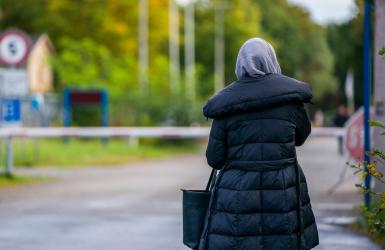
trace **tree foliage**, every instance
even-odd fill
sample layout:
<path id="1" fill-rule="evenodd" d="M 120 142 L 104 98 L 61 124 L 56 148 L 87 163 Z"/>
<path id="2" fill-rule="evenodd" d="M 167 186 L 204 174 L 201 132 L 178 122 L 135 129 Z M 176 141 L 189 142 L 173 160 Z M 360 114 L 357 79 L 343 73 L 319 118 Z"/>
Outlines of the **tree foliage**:
<path id="1" fill-rule="evenodd" d="M 262 35 L 260 24 L 261 15 L 259 5 L 252 0 L 236 0 L 232 1 L 201 1 L 202 4 L 197 6 L 196 15 L 196 56 L 197 62 L 201 66 L 201 79 L 198 79 L 198 90 L 201 97 L 206 98 L 213 94 L 214 88 L 214 81 L 213 77 L 214 67 L 214 17 L 215 8 L 222 8 L 219 6 L 223 5 L 225 18 L 224 21 L 225 32 L 224 36 L 225 50 L 225 82 L 228 84 L 235 80 L 235 64 L 238 50 L 245 41 L 250 38 Z"/>
<path id="2" fill-rule="evenodd" d="M 53 61 L 57 77 L 57 91 L 67 86 L 96 87 L 103 87 L 108 89 L 113 100 L 125 99 L 124 103 L 129 103 L 133 112 L 127 112 L 131 118 L 123 121 L 113 120 L 118 124 L 150 124 L 167 123 L 188 124 L 201 119 L 201 107 L 205 100 L 213 94 L 214 48 L 214 12 L 220 3 L 225 5 L 225 78 L 227 85 L 235 79 L 234 68 L 238 50 L 245 40 L 252 37 L 261 37 L 271 42 L 276 49 L 283 71 L 287 75 L 310 83 L 313 88 L 316 103 L 322 107 L 330 106 L 330 95 L 338 96 L 336 79 L 341 80 L 341 72 L 345 70 L 344 64 L 340 64 L 341 59 L 332 55 L 338 49 L 336 44 L 341 47 L 340 35 L 342 28 L 336 27 L 334 34 L 331 28 L 327 30 L 313 22 L 306 11 L 293 5 L 288 4 L 286 0 L 196 0 L 195 17 L 197 101 L 193 103 L 188 102 L 183 93 L 183 74 L 181 92 L 177 97 L 172 96 L 169 88 L 168 31 L 168 0 L 149 0 L 149 22 L 150 64 L 149 73 L 150 87 L 148 96 L 140 96 L 137 82 L 138 18 L 138 1 L 100 0 L 54 0 L 0 0 L 0 29 L 16 27 L 34 35 L 46 32 L 54 42 L 57 53 Z M 183 6 L 179 5 L 180 26 L 181 64 L 183 71 L 184 43 Z M 350 58 L 352 51 L 348 50 L 343 58 Z M 185 109 L 194 110 L 192 115 L 186 115 Z M 341 69 L 336 69 L 336 65 L 341 65 Z"/>
<path id="3" fill-rule="evenodd" d="M 383 47 L 379 50 L 379 55 L 384 56 L 385 54 L 385 46 Z"/>
<path id="4" fill-rule="evenodd" d="M 335 78 L 333 74 L 333 68 L 334 58 L 328 45 L 323 27 L 320 26 L 311 21 L 308 13 L 301 8 L 290 4 L 283 0 L 274 1 L 264 0 L 257 1 L 264 10 L 262 17 L 262 28 L 272 38 L 277 50 L 278 57 L 280 61 L 283 73 L 307 82 L 312 85 L 315 102 L 322 107 L 326 105 L 322 98 L 328 97 L 330 103 L 330 95 L 335 95 L 337 87 Z"/>
<path id="5" fill-rule="evenodd" d="M 363 28 L 363 8 L 364 0 L 355 0 L 357 15 L 352 19 L 342 23 L 329 25 L 326 29 L 327 31 L 328 43 L 334 55 L 335 59 L 333 67 L 333 72 L 338 81 L 339 90 L 338 93 L 338 98 L 341 103 L 344 101 L 344 83 L 349 70 L 352 71 L 354 78 L 354 83 L 355 103 L 356 107 L 361 106 L 362 104 L 363 68 L 363 40 L 362 36 Z"/>

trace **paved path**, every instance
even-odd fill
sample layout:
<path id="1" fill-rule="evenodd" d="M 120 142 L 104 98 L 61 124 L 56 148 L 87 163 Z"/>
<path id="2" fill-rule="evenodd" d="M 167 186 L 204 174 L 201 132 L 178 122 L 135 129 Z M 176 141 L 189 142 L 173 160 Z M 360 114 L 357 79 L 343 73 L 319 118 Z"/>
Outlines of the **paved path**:
<path id="1" fill-rule="evenodd" d="M 181 195 L 180 188 L 200 188 L 204 186 L 210 171 L 202 155 L 180 156 L 170 159 L 137 163 L 119 167 L 100 167 L 89 169 L 27 169 L 20 171 L 26 175 L 43 175 L 57 178 L 53 183 L 19 187 L 0 191 L 0 250 L 7 250 L 164 250 L 178 250 L 186 249 L 181 242 Z M 311 139 L 299 152 L 300 162 L 308 179 L 310 192 L 320 231 L 321 243 L 317 250 L 375 250 L 380 249 L 364 237 L 355 234 L 335 224 L 337 222 L 342 222 L 351 220 L 353 206 L 360 203 L 362 197 L 354 193 L 354 179 L 350 178 L 332 194 L 327 194 L 328 187 L 336 183 L 344 166 L 344 159 L 335 155 L 337 150 L 334 139 Z M 346 176 L 352 176 L 349 168 Z"/>

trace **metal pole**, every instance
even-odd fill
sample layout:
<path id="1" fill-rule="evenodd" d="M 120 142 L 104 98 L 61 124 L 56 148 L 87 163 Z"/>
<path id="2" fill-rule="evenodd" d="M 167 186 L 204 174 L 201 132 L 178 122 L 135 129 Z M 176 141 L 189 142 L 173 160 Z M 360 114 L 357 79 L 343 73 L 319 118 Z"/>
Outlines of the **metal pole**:
<path id="1" fill-rule="evenodd" d="M 138 55 L 139 53 L 139 83 L 141 90 L 144 95 L 148 93 L 148 60 L 149 62 L 148 56 L 149 52 L 148 51 L 148 0 L 140 0 L 139 5 L 139 25 L 138 29 L 139 37 L 139 45 L 138 43 L 139 50 Z"/>
<path id="2" fill-rule="evenodd" d="M 179 18 L 178 7 L 175 0 L 169 0 L 169 55 L 170 61 L 169 65 L 170 83 L 170 88 L 173 95 L 179 94 L 180 88 L 180 64 L 179 41 Z"/>
<path id="3" fill-rule="evenodd" d="M 215 92 L 217 92 L 223 88 L 224 86 L 224 80 L 225 76 L 224 75 L 225 71 L 224 66 L 224 52 L 225 54 L 224 45 L 224 12 L 225 6 L 221 3 L 219 3 L 214 6 L 215 18 L 215 45 L 214 43 L 215 49 L 215 55 L 214 53 L 215 61 L 214 87 Z"/>
<path id="4" fill-rule="evenodd" d="M 364 53 L 363 57 L 364 61 L 363 67 L 364 75 L 363 83 L 364 81 L 364 160 L 369 163 L 370 161 L 370 155 L 367 153 L 371 150 L 370 133 L 370 128 L 369 124 L 370 114 L 371 88 L 371 41 L 371 16 L 372 6 L 370 2 L 367 0 L 365 2 L 364 31 Z M 371 188 L 371 176 L 367 175 L 365 179 L 365 188 Z M 371 198 L 369 193 L 364 195 L 364 201 L 365 205 L 369 207 Z M 365 171 L 368 172 L 367 168 Z"/>
<path id="5" fill-rule="evenodd" d="M 196 96 L 195 91 L 195 48 L 194 19 L 195 19 L 194 14 L 194 1 L 189 1 L 185 6 L 185 21 L 184 19 L 185 25 L 185 81 L 186 87 L 185 85 L 186 96 L 189 100 L 194 101 Z"/>
<path id="6" fill-rule="evenodd" d="M 63 99 L 63 127 L 70 127 L 72 124 L 72 117 L 73 119 L 72 113 L 73 109 L 71 99 L 71 90 L 67 88 L 64 90 Z M 69 141 L 69 137 L 63 137 L 63 141 L 64 143 L 68 143 Z"/>
<path id="7" fill-rule="evenodd" d="M 102 90 L 101 95 L 101 126 L 108 127 L 109 125 L 109 104 L 108 93 L 106 90 Z M 102 137 L 101 141 L 104 146 L 106 146 L 108 141 L 108 138 L 106 137 Z"/>
<path id="8" fill-rule="evenodd" d="M 13 139 L 10 135 L 7 139 L 7 162 L 6 175 L 8 176 L 12 176 L 13 172 L 13 163 L 14 165 L 13 158 Z"/>
<path id="9" fill-rule="evenodd" d="M 106 90 L 102 90 L 101 93 L 101 126 L 107 127 L 108 125 L 109 127 L 109 104 L 108 93 Z"/>
<path id="10" fill-rule="evenodd" d="M 72 111 L 71 94 L 71 90 L 67 88 L 65 90 L 64 88 L 63 99 L 63 127 L 69 127 L 71 126 L 72 118 Z"/>

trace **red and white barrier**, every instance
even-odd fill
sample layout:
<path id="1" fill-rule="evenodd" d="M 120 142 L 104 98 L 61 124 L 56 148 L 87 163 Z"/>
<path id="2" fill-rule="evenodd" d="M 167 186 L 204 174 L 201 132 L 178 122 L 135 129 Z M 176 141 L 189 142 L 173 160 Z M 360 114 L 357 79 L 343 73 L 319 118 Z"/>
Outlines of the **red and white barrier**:
<path id="1" fill-rule="evenodd" d="M 345 130 L 344 128 L 334 127 L 314 127 L 316 128 L 312 128 L 312 131 L 310 136 L 319 137 L 333 137 L 344 136 L 345 134 Z"/>
<path id="2" fill-rule="evenodd" d="M 140 138 L 207 138 L 210 131 L 210 127 L 80 127 L 70 127 L 66 128 L 60 127 L 45 127 L 43 128 L 22 127 L 18 128 L 0 128 L 0 139 L 7 139 L 7 173 L 10 174 L 13 172 L 13 138 L 44 138 L 67 137 L 89 137 L 100 138 L 117 137 Z M 344 129 L 340 128 L 313 128 L 311 135 L 313 137 L 335 137 L 344 135 Z"/>
<path id="3" fill-rule="evenodd" d="M 210 127 L 80 127 L 70 127 L 66 128 L 62 127 L 47 127 L 41 128 L 23 127 L 21 128 L 0 128 L 0 138 L 17 137 L 38 138 L 61 137 L 125 137 L 148 138 L 150 137 L 155 138 L 205 138 L 209 135 Z M 335 137 L 344 135 L 344 129 L 331 127 L 325 128 L 312 128 L 311 136 L 318 137 Z"/>

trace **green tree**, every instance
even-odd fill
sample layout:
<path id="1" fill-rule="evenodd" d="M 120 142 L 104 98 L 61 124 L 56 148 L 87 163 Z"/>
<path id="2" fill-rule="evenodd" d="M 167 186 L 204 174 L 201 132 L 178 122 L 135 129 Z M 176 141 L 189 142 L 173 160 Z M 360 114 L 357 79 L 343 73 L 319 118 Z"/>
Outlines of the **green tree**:
<path id="1" fill-rule="evenodd" d="M 129 102 L 134 119 L 129 119 L 130 123 L 153 124 L 168 120 L 181 124 L 188 124 L 201 118 L 201 106 L 206 99 L 213 94 L 214 48 L 214 4 L 225 4 L 225 80 L 227 84 L 235 79 L 234 69 L 237 54 L 241 45 L 249 38 L 258 36 L 269 40 L 276 49 L 284 73 L 310 83 L 313 87 L 316 102 L 325 107 L 330 104 L 330 98 L 323 100 L 331 95 L 336 95 L 336 82 L 333 75 L 336 63 L 329 47 L 324 29 L 312 22 L 307 12 L 300 8 L 289 4 L 284 0 L 196 0 L 196 39 L 197 95 L 198 103 L 189 103 L 182 94 L 176 98 L 171 96 L 169 88 L 168 65 L 168 0 L 149 1 L 150 83 L 149 96 L 139 97 L 137 82 L 138 14 L 138 1 L 102 0 L 17 0 L 0 0 L 0 21 L 2 29 L 17 27 L 33 35 L 47 32 L 56 47 L 57 55 L 53 61 L 58 78 L 58 91 L 66 86 L 77 86 L 88 87 L 92 86 L 105 87 L 110 91 L 112 99 L 126 99 L 121 103 Z M 183 7 L 180 5 L 180 20 L 181 52 L 183 52 Z M 186 116 L 185 109 L 194 110 L 195 117 Z"/>
<path id="2" fill-rule="evenodd" d="M 270 1 L 268 0 L 256 0 L 263 10 L 262 21 L 262 28 L 268 35 L 274 39 L 273 42 L 276 48 L 278 57 L 284 74 L 308 82 L 312 86 L 316 104 L 321 106 L 326 107 L 330 101 L 330 95 L 335 96 L 337 89 L 337 85 L 333 73 L 334 58 L 326 39 L 326 35 L 322 27 L 314 23 L 310 18 L 308 13 L 301 8 L 290 4 L 283 0 Z M 325 97 L 328 97 L 327 101 L 323 101 Z"/>
<path id="3" fill-rule="evenodd" d="M 357 15 L 352 19 L 340 24 L 331 24 L 326 27 L 329 46 L 335 56 L 334 66 L 333 64 L 334 74 L 338 80 L 339 92 L 338 96 L 341 103 L 344 99 L 344 85 L 347 74 L 349 70 L 352 70 L 354 78 L 355 102 L 356 107 L 362 105 L 363 70 L 362 58 L 363 56 L 363 40 L 362 36 L 363 28 L 363 0 L 357 0 L 355 1 L 357 8 Z"/>
<path id="4" fill-rule="evenodd" d="M 236 79 L 234 71 L 237 54 L 239 49 L 244 42 L 251 37 L 262 36 L 260 25 L 260 20 L 261 16 L 259 6 L 252 0 L 235 0 L 233 1 L 201 1 L 196 10 L 196 59 L 201 76 L 198 87 L 199 95 L 204 99 L 213 94 L 214 81 L 213 77 L 214 67 L 214 8 L 220 8 L 220 4 L 224 6 L 225 20 L 224 19 L 225 35 L 224 39 L 225 45 L 225 82 L 228 84 Z"/>

